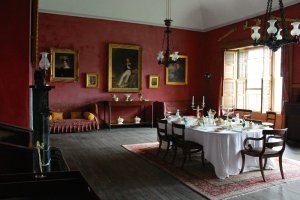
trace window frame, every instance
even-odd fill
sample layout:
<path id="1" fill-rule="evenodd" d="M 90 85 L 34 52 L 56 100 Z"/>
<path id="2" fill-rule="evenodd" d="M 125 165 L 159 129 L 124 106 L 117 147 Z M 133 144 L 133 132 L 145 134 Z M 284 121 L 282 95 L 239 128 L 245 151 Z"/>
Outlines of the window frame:
<path id="1" fill-rule="evenodd" d="M 238 105 L 238 89 L 239 85 L 238 85 L 237 81 L 244 80 L 244 93 L 243 108 L 248 110 L 247 103 L 247 91 L 256 90 L 260 90 L 260 96 L 261 94 L 260 102 L 260 106 L 259 110 L 253 110 L 256 112 L 264 113 L 269 110 L 279 112 L 282 110 L 274 110 L 275 105 L 274 104 L 275 83 L 275 79 L 282 78 L 282 76 L 277 77 L 275 74 L 275 52 L 270 51 L 270 55 L 266 58 L 266 55 L 264 55 L 263 60 L 263 65 L 264 67 L 262 73 L 260 88 L 248 88 L 247 81 L 248 80 L 247 75 L 247 64 L 245 67 L 245 73 L 243 78 L 239 78 L 241 68 L 239 67 L 240 63 L 240 55 L 241 51 L 259 48 L 266 48 L 262 46 L 253 47 L 255 46 L 246 46 L 244 47 L 228 49 L 224 49 L 223 78 L 223 86 L 222 90 L 223 92 L 223 96 L 227 94 L 224 94 L 225 81 L 230 80 L 225 77 L 226 52 L 232 52 L 232 51 L 236 52 L 236 60 L 235 65 L 236 63 L 235 70 L 235 76 L 231 80 L 235 82 L 235 88 L 232 94 L 234 95 L 234 100 L 232 105 Z M 264 94 L 265 80 L 269 81 L 270 87 L 269 85 L 268 104 L 268 108 L 264 108 Z M 266 62 L 270 62 L 269 63 L 270 68 L 269 73 L 266 77 L 265 70 Z M 228 102 L 224 101 L 224 107 L 228 106 Z M 269 61 L 266 61 L 266 59 L 270 59 Z M 264 54 L 266 53 L 264 49 Z M 279 67 L 281 68 L 281 64 Z"/>

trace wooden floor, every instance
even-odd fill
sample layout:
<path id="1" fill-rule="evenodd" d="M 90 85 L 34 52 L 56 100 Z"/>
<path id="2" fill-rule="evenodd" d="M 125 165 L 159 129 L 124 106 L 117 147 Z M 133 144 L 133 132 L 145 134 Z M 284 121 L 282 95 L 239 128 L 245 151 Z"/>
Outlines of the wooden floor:
<path id="1" fill-rule="evenodd" d="M 101 199 L 106 200 L 128 199 L 133 200 L 154 199 L 152 200 L 167 199 L 173 200 L 206 199 L 187 187 L 173 177 L 153 165 L 124 149 L 121 145 L 156 141 L 156 128 L 120 128 L 109 130 L 101 130 L 98 132 L 82 133 L 66 134 L 51 134 L 51 146 L 59 147 L 62 151 L 63 155 L 71 170 L 80 170 L 86 179 Z M 300 181 L 281 186 L 277 186 L 261 191 L 244 195 L 235 199 L 257 199 L 261 200 L 268 199 L 277 199 L 300 200 Z M 293 159 L 300 160 L 300 144 L 289 144 L 285 152 L 284 156 Z"/>

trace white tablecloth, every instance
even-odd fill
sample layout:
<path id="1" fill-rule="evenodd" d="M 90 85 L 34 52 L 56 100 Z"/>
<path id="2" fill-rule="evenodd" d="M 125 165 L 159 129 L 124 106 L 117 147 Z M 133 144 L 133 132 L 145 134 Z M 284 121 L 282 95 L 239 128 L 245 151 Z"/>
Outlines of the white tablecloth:
<path id="1" fill-rule="evenodd" d="M 240 171 L 242 163 L 241 153 L 240 152 L 243 148 L 243 142 L 246 137 L 262 137 L 262 129 L 255 129 L 244 131 L 235 131 L 229 130 L 215 131 L 213 127 L 201 128 L 202 127 L 194 128 L 186 127 L 186 140 L 193 141 L 198 143 L 202 145 L 204 149 L 205 157 L 215 168 L 215 173 L 219 179 L 223 179 L 232 175 L 238 175 Z M 251 157 L 246 155 L 245 162 L 244 172 L 259 169 L 259 163 L 258 158 Z M 274 165 L 271 159 L 269 159 L 266 167 L 268 169 L 273 169 Z M 251 145 L 254 147 L 262 146 L 262 143 L 256 141 Z M 171 125 L 172 124 L 168 124 L 168 134 L 172 134 Z"/>

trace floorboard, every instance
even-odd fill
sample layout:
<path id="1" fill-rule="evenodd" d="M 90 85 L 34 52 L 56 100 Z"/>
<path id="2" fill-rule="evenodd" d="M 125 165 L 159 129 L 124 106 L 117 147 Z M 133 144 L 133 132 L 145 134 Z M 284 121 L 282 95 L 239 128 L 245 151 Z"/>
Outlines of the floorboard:
<path id="1" fill-rule="evenodd" d="M 107 129 L 96 132 L 64 134 L 51 134 L 51 145 L 60 148 L 67 163 L 71 170 L 80 170 L 83 175 L 101 199 L 106 200 L 121 200 L 128 199 L 133 200 L 154 199 L 173 200 L 206 199 L 198 194 L 167 173 L 123 148 L 121 145 L 156 141 L 156 128 L 119 128 L 109 130 Z M 300 200 L 300 181 L 292 183 L 283 185 L 257 192 L 243 195 L 242 199 L 248 200 L 253 199 L 277 199 Z M 296 143 L 290 143 L 287 147 L 284 156 L 293 159 L 300 160 L 300 145 Z M 241 197 L 237 197 L 236 199 L 241 199 Z"/>

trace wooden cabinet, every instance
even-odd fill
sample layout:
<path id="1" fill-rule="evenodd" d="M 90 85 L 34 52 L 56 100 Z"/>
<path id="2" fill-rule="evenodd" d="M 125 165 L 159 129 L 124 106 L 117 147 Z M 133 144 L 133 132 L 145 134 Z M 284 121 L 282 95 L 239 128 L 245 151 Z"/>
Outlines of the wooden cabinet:
<path id="1" fill-rule="evenodd" d="M 287 135 L 287 139 L 290 140 L 300 141 L 300 103 L 285 103 L 285 113 L 286 117 L 285 122 L 285 127 L 288 128 Z"/>
<path id="2" fill-rule="evenodd" d="M 151 101 L 103 101 L 104 111 L 104 119 L 105 123 L 109 129 L 114 126 L 120 126 L 118 127 L 127 126 L 143 126 L 141 125 L 148 126 L 146 125 L 153 127 L 153 102 Z M 113 112 L 117 112 L 118 110 L 128 108 L 132 108 L 130 107 L 135 107 L 139 108 L 139 116 L 141 116 L 141 122 L 137 124 L 133 122 L 129 122 L 125 120 L 123 124 L 119 124 L 115 122 L 112 121 L 112 114 Z"/>

